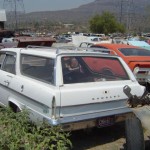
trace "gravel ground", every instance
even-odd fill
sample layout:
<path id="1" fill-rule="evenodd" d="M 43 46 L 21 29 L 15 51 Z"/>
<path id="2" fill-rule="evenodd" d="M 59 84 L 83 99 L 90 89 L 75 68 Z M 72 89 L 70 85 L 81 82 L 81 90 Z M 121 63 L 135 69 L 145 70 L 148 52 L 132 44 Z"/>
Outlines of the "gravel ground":
<path id="1" fill-rule="evenodd" d="M 126 150 L 125 145 L 125 129 L 124 124 L 118 124 L 120 125 L 115 125 L 111 127 L 102 128 L 100 129 L 96 128 L 90 131 L 75 131 L 71 133 L 71 140 L 73 144 L 73 150 Z M 150 148 L 150 137 L 149 139 L 150 134 L 148 131 L 144 130 L 146 150 L 149 150 Z"/>

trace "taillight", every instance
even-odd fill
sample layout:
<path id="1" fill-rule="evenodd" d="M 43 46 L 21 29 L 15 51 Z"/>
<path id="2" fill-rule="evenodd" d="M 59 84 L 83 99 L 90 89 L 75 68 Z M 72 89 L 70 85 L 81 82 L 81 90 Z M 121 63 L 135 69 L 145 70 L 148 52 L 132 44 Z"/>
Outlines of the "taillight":
<path id="1" fill-rule="evenodd" d="M 134 75 L 136 75 L 139 71 L 139 67 L 135 67 L 133 71 Z"/>
<path id="2" fill-rule="evenodd" d="M 56 104 L 55 95 L 52 100 L 51 109 L 52 107 L 51 115 L 52 119 L 56 119 Z"/>

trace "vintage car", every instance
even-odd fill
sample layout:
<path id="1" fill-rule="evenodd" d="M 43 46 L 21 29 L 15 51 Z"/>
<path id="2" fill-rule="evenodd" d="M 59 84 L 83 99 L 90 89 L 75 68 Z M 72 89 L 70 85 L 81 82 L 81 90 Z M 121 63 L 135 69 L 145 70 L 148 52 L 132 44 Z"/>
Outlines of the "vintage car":
<path id="1" fill-rule="evenodd" d="M 96 44 L 91 47 L 94 47 L 101 48 L 110 49 L 112 50 L 126 62 L 136 77 L 138 81 L 140 84 L 149 86 L 150 80 L 150 51 L 139 47 L 123 44 Z"/>
<path id="2" fill-rule="evenodd" d="M 136 40 L 138 41 L 134 40 L 127 40 L 127 44 L 130 45 L 136 46 L 140 47 L 144 49 L 150 50 L 150 46 L 147 42 L 143 41 L 140 41 Z"/>
<path id="3" fill-rule="evenodd" d="M 135 117 L 131 110 L 127 105 L 127 97 L 123 90 L 124 87 L 129 86 L 132 94 L 141 97 L 145 91 L 145 87 L 140 85 L 127 65 L 118 55 L 112 55 L 102 52 L 101 53 L 84 51 L 64 50 L 57 48 L 29 47 L 25 48 L 5 48 L 0 51 L 0 104 L 3 106 L 8 106 L 12 108 L 14 112 L 22 111 L 23 109 L 27 109 L 30 113 L 30 119 L 34 122 L 40 122 L 47 121 L 51 126 L 62 125 L 63 130 L 76 130 L 90 128 L 98 126 L 99 127 L 106 127 L 133 117 Z"/>

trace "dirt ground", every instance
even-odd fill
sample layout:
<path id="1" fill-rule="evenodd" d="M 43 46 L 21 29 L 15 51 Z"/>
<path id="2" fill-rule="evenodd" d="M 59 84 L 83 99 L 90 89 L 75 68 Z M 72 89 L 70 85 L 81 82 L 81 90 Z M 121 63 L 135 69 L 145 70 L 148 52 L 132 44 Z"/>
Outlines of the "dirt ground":
<path id="1" fill-rule="evenodd" d="M 71 139 L 73 146 L 73 150 L 126 150 L 125 137 L 125 128 L 124 124 L 118 124 L 120 125 L 115 125 L 111 127 L 102 128 L 98 129 L 99 128 L 94 128 L 93 130 L 89 131 L 75 131 L 71 133 Z M 145 142 L 146 149 L 144 150 L 149 150 L 150 148 L 150 134 L 148 131 L 144 130 Z"/>

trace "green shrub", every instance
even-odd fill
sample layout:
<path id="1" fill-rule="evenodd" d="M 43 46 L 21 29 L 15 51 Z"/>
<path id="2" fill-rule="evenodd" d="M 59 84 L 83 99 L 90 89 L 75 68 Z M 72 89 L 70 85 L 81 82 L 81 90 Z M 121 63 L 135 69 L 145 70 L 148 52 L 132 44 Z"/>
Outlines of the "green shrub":
<path id="1" fill-rule="evenodd" d="M 28 121 L 28 112 L 25 111 L 21 112 L 15 113 L 11 110 L 7 108 L 0 108 L 0 135 L 0 149 L 11 150 L 66 150 L 71 149 L 72 145 L 69 139 L 70 134 L 63 131 L 60 126 L 54 127 L 49 126 L 46 122 L 42 124 L 37 126 Z"/>

